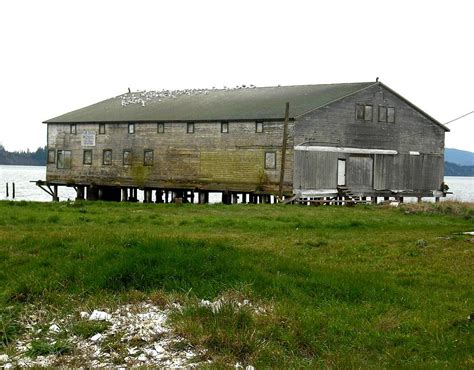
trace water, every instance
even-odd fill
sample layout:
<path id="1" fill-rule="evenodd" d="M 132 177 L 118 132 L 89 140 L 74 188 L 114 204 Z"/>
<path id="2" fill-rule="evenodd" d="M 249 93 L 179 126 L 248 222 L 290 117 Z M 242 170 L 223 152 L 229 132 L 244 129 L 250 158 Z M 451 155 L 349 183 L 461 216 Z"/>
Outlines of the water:
<path id="1" fill-rule="evenodd" d="M 12 195 L 12 182 L 16 184 L 16 200 L 45 201 L 51 201 L 51 196 L 29 181 L 45 180 L 46 176 L 46 167 L 42 166 L 12 166 L 0 165 L 0 200 L 11 199 Z M 444 181 L 450 187 L 449 191 L 454 193 L 447 196 L 445 199 L 450 200 L 456 200 L 468 202 L 474 202 L 474 177 L 459 177 L 447 176 Z M 59 187 L 59 194 L 60 200 L 75 199 L 76 194 L 73 188 Z M 220 202 L 220 197 L 216 194 L 211 194 L 210 202 Z M 9 182 L 10 197 L 6 198 L 6 189 L 5 184 Z M 143 200 L 143 193 L 139 191 L 139 199 Z"/>

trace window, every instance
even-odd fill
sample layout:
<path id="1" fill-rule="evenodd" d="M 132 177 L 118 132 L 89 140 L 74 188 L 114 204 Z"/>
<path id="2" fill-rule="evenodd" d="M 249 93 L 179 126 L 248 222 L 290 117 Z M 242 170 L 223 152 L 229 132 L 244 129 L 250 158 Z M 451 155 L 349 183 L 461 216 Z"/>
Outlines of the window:
<path id="1" fill-rule="evenodd" d="M 263 133 L 264 129 L 263 125 L 263 121 L 257 121 L 255 127 L 255 132 L 258 133 Z"/>
<path id="2" fill-rule="evenodd" d="M 72 152 L 67 150 L 58 150 L 57 153 L 57 168 L 60 169 L 69 169 L 71 168 L 72 156 Z"/>
<path id="3" fill-rule="evenodd" d="M 157 133 L 164 133 L 164 123 L 158 123 L 157 126 Z"/>
<path id="4" fill-rule="evenodd" d="M 152 150 L 149 149 L 144 151 L 144 165 L 147 166 L 153 166 L 153 150 Z"/>
<path id="5" fill-rule="evenodd" d="M 135 132 L 135 124 L 133 123 L 129 123 L 128 126 L 128 133 L 130 134 L 134 134 Z"/>
<path id="6" fill-rule="evenodd" d="M 92 163 L 92 150 L 88 149 L 83 151 L 83 164 L 87 165 L 91 165 Z"/>
<path id="7" fill-rule="evenodd" d="M 227 122 L 221 122 L 221 133 L 229 133 L 229 123 Z"/>
<path id="8" fill-rule="evenodd" d="M 100 123 L 99 126 L 99 134 L 105 134 L 106 132 L 106 128 L 105 123 Z"/>
<path id="9" fill-rule="evenodd" d="M 124 150 L 123 153 L 123 165 L 126 166 L 131 165 L 132 163 L 132 151 L 130 150 Z"/>
<path id="10" fill-rule="evenodd" d="M 276 153 L 274 152 L 265 152 L 265 169 L 275 169 L 276 167 Z"/>
<path id="11" fill-rule="evenodd" d="M 187 123 L 187 133 L 194 133 L 194 123 Z"/>
<path id="12" fill-rule="evenodd" d="M 55 151 L 54 149 L 50 149 L 49 151 L 48 149 L 48 154 L 47 163 L 50 164 L 54 164 L 55 162 Z"/>
<path id="13" fill-rule="evenodd" d="M 372 121 L 373 115 L 373 106 L 371 105 L 360 104 L 356 104 L 356 119 L 359 120 Z"/>
<path id="14" fill-rule="evenodd" d="M 77 132 L 77 128 L 76 124 L 70 124 L 70 134 L 76 134 Z"/>
<path id="15" fill-rule="evenodd" d="M 394 123 L 395 121 L 395 108 L 391 107 L 379 106 L 379 114 L 378 121 L 381 122 Z"/>
<path id="16" fill-rule="evenodd" d="M 108 149 L 107 149 L 103 151 L 103 165 L 111 165 L 112 163 L 112 150 Z"/>

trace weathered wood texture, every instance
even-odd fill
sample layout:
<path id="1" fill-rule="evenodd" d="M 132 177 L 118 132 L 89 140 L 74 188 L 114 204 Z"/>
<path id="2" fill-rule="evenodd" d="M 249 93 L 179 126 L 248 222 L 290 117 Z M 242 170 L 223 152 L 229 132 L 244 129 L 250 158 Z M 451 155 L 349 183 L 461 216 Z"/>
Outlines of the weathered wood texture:
<path id="1" fill-rule="evenodd" d="M 283 122 L 264 122 L 264 133 L 256 133 L 254 122 L 229 122 L 229 133 L 221 133 L 221 122 L 194 123 L 194 133 L 187 133 L 187 123 L 165 123 L 164 133 L 157 133 L 157 123 L 136 123 L 134 134 L 128 134 L 128 123 L 115 123 L 106 124 L 106 134 L 99 134 L 99 124 L 77 124 L 77 134 L 70 134 L 70 124 L 48 124 L 48 148 L 58 150 L 72 150 L 72 164 L 70 169 L 58 169 L 56 164 L 48 164 L 47 173 L 47 180 L 66 184 L 87 184 L 165 188 L 197 188 L 211 190 L 253 191 L 274 192 L 278 191 L 283 129 Z M 284 191 L 288 193 L 292 191 L 293 163 L 293 142 L 292 135 L 293 123 L 290 122 L 284 186 Z M 96 143 L 94 147 L 82 147 L 81 138 L 84 131 L 96 132 Z M 276 152 L 276 165 L 274 169 L 264 169 L 265 152 Z M 153 150 L 153 166 L 144 166 L 144 150 Z M 107 149 L 112 149 L 112 165 L 103 165 L 103 151 Z M 92 165 L 83 164 L 83 149 L 92 149 Z M 123 150 L 132 150 L 132 164 L 128 166 L 123 165 Z"/>
<path id="2" fill-rule="evenodd" d="M 309 113 L 297 119 L 294 131 L 294 145 L 312 145 L 356 148 L 397 150 L 398 155 L 370 155 L 363 157 L 345 153 L 309 152 L 295 152 L 294 189 L 328 189 L 337 187 L 337 159 L 346 159 L 346 173 L 347 185 L 353 189 L 362 191 L 366 189 L 387 190 L 436 190 L 440 189 L 444 174 L 444 139 L 445 131 L 416 109 L 381 86 L 377 85 Z M 378 106 L 395 107 L 395 123 L 378 122 Z M 373 117 L 371 121 L 356 120 L 356 104 L 373 105 Z M 419 152 L 421 155 L 410 155 L 410 152 Z"/>

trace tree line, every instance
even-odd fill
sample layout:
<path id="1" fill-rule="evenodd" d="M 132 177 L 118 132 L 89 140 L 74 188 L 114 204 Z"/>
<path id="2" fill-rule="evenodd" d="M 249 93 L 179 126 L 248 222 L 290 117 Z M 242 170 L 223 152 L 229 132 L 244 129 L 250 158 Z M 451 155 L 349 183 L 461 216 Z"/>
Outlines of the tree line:
<path id="1" fill-rule="evenodd" d="M 40 147 L 34 152 L 28 150 L 24 151 L 8 151 L 0 144 L 0 165 L 25 165 L 42 166 L 46 165 L 46 161 L 47 153 L 46 147 Z"/>

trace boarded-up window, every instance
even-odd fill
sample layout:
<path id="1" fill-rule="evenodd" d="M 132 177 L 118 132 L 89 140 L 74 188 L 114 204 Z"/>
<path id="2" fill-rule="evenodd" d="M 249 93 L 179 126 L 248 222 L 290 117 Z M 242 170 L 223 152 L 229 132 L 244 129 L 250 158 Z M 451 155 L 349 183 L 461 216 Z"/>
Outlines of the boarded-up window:
<path id="1" fill-rule="evenodd" d="M 265 152 L 265 169 L 275 169 L 276 167 L 276 153 L 274 152 Z"/>
<path id="2" fill-rule="evenodd" d="M 108 149 L 107 149 L 103 151 L 103 165 L 111 165 L 112 163 L 112 150 Z"/>
<path id="3" fill-rule="evenodd" d="M 394 123 L 395 121 L 395 108 L 389 107 L 387 109 L 387 122 L 390 123 Z"/>
<path id="4" fill-rule="evenodd" d="M 372 121 L 373 115 L 373 109 L 372 105 L 362 104 L 356 104 L 356 119 L 359 120 Z"/>
<path id="5" fill-rule="evenodd" d="M 381 106 L 379 106 L 378 111 L 378 121 L 381 122 L 386 122 L 387 118 L 387 107 Z"/>
<path id="6" fill-rule="evenodd" d="M 58 150 L 57 153 L 57 168 L 60 169 L 69 169 L 71 168 L 72 156 L 72 152 L 67 150 Z"/>
<path id="7" fill-rule="evenodd" d="M 164 123 L 158 123 L 157 126 L 157 133 L 164 133 Z"/>
<path id="8" fill-rule="evenodd" d="M 49 151 L 48 149 L 48 156 L 47 163 L 50 164 L 54 164 L 55 162 L 55 151 L 54 149 L 50 149 Z"/>
<path id="9" fill-rule="evenodd" d="M 130 134 L 134 134 L 135 132 L 135 124 L 133 123 L 129 123 L 128 126 L 128 133 Z"/>
<path id="10" fill-rule="evenodd" d="M 144 165 L 147 166 L 153 166 L 153 150 L 152 150 L 149 149 L 144 151 Z"/>
<path id="11" fill-rule="evenodd" d="M 373 107 L 370 105 L 365 105 L 364 110 L 364 120 L 367 121 L 372 121 L 373 115 Z"/>
<path id="12" fill-rule="evenodd" d="M 83 164 L 87 165 L 91 165 L 92 163 L 92 150 L 88 149 L 83 151 Z"/>
<path id="13" fill-rule="evenodd" d="M 105 123 L 100 123 L 99 126 L 99 134 L 105 134 L 106 132 L 106 128 Z"/>
<path id="14" fill-rule="evenodd" d="M 383 122 L 394 123 L 395 121 L 395 108 L 391 107 L 389 107 L 379 106 L 379 116 L 378 120 L 379 122 Z"/>
<path id="15" fill-rule="evenodd" d="M 229 123 L 227 122 L 221 122 L 221 133 L 229 133 Z"/>
<path id="16" fill-rule="evenodd" d="M 132 164 L 132 154 L 131 150 L 124 150 L 123 153 L 123 165 L 126 166 L 127 166 Z"/>
<path id="17" fill-rule="evenodd" d="M 187 133 L 194 133 L 194 123 L 190 122 L 191 123 L 187 123 Z"/>
<path id="18" fill-rule="evenodd" d="M 263 133 L 264 131 L 263 121 L 257 121 L 256 124 L 255 129 L 256 133 Z"/>
<path id="19" fill-rule="evenodd" d="M 72 134 L 76 134 L 77 132 L 77 128 L 76 124 L 70 124 L 70 133 Z"/>

